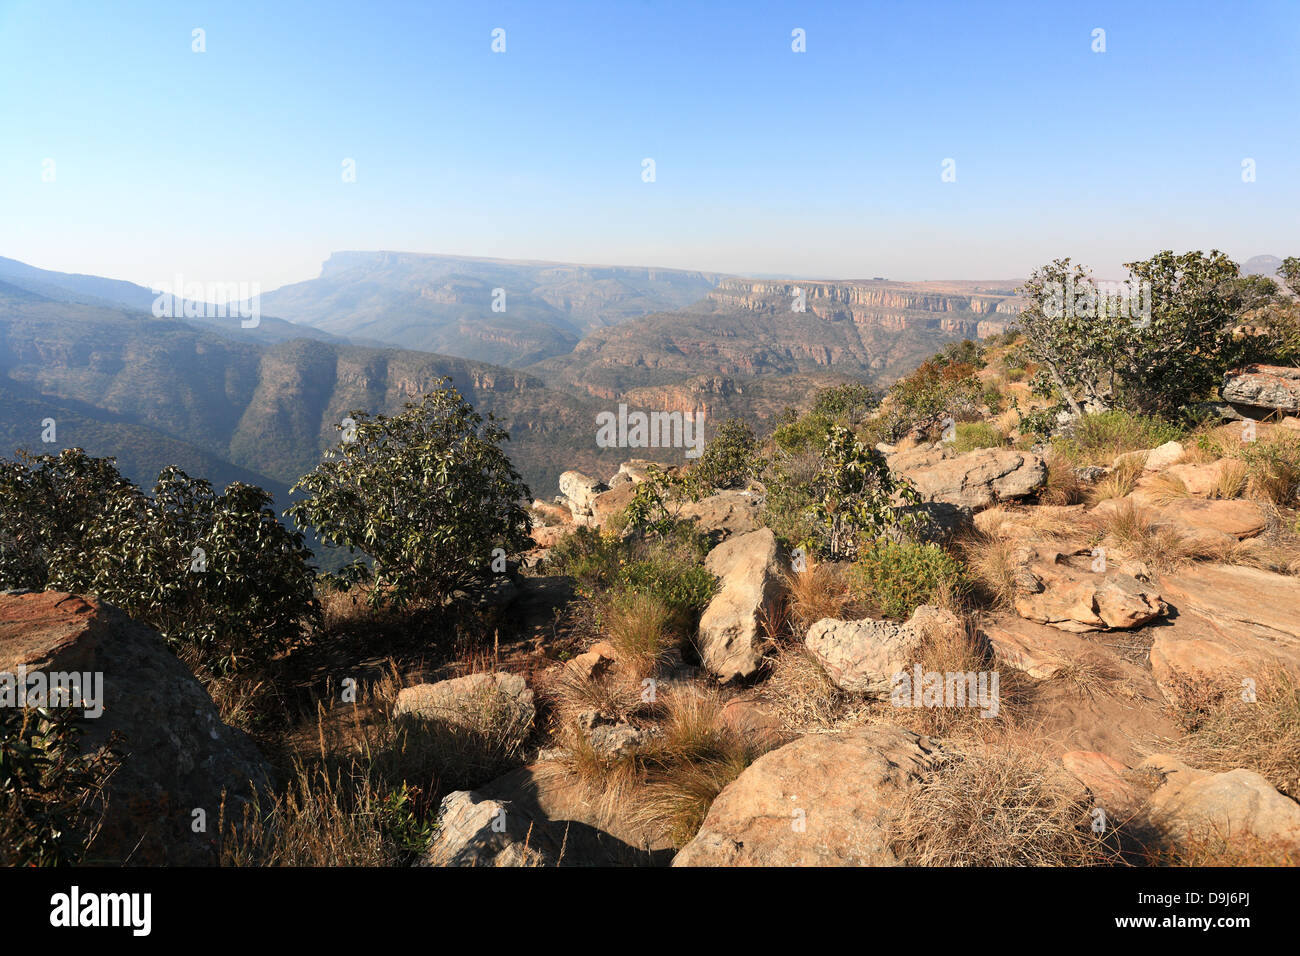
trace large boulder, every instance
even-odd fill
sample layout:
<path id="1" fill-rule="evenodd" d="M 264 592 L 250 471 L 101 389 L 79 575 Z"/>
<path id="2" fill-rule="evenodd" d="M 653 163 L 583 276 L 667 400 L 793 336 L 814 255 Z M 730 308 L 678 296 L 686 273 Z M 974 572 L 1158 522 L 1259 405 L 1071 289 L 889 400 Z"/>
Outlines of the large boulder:
<path id="1" fill-rule="evenodd" d="M 598 494 L 591 498 L 589 508 L 591 516 L 596 524 L 602 526 L 615 517 L 621 514 L 633 500 L 636 492 L 636 484 L 629 480 Z"/>
<path id="2" fill-rule="evenodd" d="M 986 508 L 998 502 L 1031 496 L 1046 484 L 1047 472 L 1043 459 L 1034 453 L 1007 448 L 984 448 L 957 455 L 945 447 L 904 451 L 887 459 L 891 469 L 909 479 L 926 502 L 938 502 L 975 509 Z"/>
<path id="3" fill-rule="evenodd" d="M 736 535 L 754 532 L 762 526 L 759 517 L 760 503 L 758 497 L 749 491 L 728 490 L 720 492 L 697 501 L 684 503 L 677 514 L 680 519 L 694 522 L 700 531 L 719 540 Z"/>
<path id="4" fill-rule="evenodd" d="M 1222 773 L 1210 773 L 1192 769 L 1165 755 L 1155 755 L 1142 764 L 1143 768 L 1164 774 L 1164 784 L 1149 797 L 1148 808 L 1151 818 L 1177 843 L 1205 846 L 1207 840 L 1225 840 L 1237 849 L 1244 849 L 1247 842 L 1258 841 L 1294 858 L 1300 851 L 1300 805 L 1275 790 L 1264 777 L 1254 771 L 1238 769 Z"/>
<path id="5" fill-rule="evenodd" d="M 1281 411 L 1285 414 L 1300 414 L 1300 368 L 1263 365 L 1252 365 L 1226 373 L 1221 393 L 1224 399 L 1238 409 L 1257 417 L 1262 413 Z"/>
<path id="6" fill-rule="evenodd" d="M 919 647 L 933 628 L 959 629 L 960 624 L 951 613 L 936 607 L 922 605 L 906 623 L 870 619 L 854 620 L 823 619 L 812 624 L 804 643 L 837 686 L 851 692 L 886 697 L 891 689 L 894 675 L 909 671 L 916 660 Z"/>
<path id="7" fill-rule="evenodd" d="M 710 551 L 705 561 L 705 568 L 720 579 L 719 589 L 701 616 L 699 631 L 700 654 L 704 667 L 724 682 L 751 676 L 760 668 L 765 650 L 762 623 L 765 607 L 780 594 L 782 572 L 775 535 L 770 529 L 764 529 L 733 537 Z"/>
<path id="8" fill-rule="evenodd" d="M 1242 566 L 1195 563 L 1161 577 L 1161 591 L 1178 612 L 1171 627 L 1157 628 L 1150 656 L 1152 674 L 1167 694 L 1175 694 L 1184 680 L 1200 677 L 1244 677 L 1280 665 L 1300 675 L 1300 580 L 1290 576 Z"/>
<path id="9" fill-rule="evenodd" d="M 270 768 L 246 734 L 225 724 L 209 695 L 152 628 L 132 620 L 108 604 L 61 591 L 0 595 L 0 671 L 12 674 L 23 666 L 28 673 L 75 672 L 102 675 L 100 716 L 80 719 L 84 752 L 109 745 L 121 761 L 107 782 L 106 808 L 99 833 L 87 851 L 86 863 L 146 865 L 201 865 L 215 863 L 217 825 L 224 799 L 226 820 L 240 820 L 253 788 L 270 785 Z M 194 832 L 198 820 L 206 821 L 206 828 Z"/>
<path id="10" fill-rule="evenodd" d="M 896 865 L 899 861 L 890 844 L 890 825 L 900 800 L 931 766 L 938 747 L 930 739 L 889 725 L 871 725 L 842 733 L 806 735 L 759 758 L 717 795 L 697 836 L 674 857 L 673 866 L 849 866 Z"/>
<path id="11" fill-rule="evenodd" d="M 576 519 L 589 517 L 593 514 L 592 505 L 596 496 L 609 489 L 600 480 L 575 470 L 562 472 L 558 482 L 561 493 Z"/>
<path id="12" fill-rule="evenodd" d="M 1179 462 L 1184 455 L 1185 451 L 1182 445 L 1176 441 L 1170 441 L 1152 449 L 1125 453 L 1116 457 L 1112 463 L 1112 468 L 1117 468 L 1129 462 L 1136 462 L 1141 461 L 1144 471 L 1161 471 Z"/>

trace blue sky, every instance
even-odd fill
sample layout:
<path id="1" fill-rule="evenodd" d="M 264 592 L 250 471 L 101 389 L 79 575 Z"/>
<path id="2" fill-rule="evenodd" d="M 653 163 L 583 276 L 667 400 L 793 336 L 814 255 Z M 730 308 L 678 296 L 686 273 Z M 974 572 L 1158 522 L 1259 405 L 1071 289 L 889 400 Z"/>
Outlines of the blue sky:
<path id="1" fill-rule="evenodd" d="M 1220 248 L 1235 256 L 1300 254 L 1300 2 L 1055 3 L 783 3 L 725 2 L 459 3 L 76 3 L 0 0 L 0 254 L 43 267 L 153 283 L 181 272 L 188 281 L 256 281 L 265 289 L 314 276 L 331 250 L 383 249 L 816 276 L 913 279 L 1017 277 L 1058 255 L 1070 255 L 1109 275 L 1159 249 Z M 491 31 L 506 30 L 506 53 L 491 52 Z M 794 28 L 806 30 L 807 53 L 790 50 Z M 191 52 L 193 29 L 205 30 L 206 53 Z M 1241 181 L 1245 158 L 1256 160 L 1256 182 Z M 1106 52 L 1092 52 L 1094 28 L 1105 29 Z M 656 163 L 656 182 L 642 182 L 642 159 Z M 946 158 L 955 160 L 956 182 L 940 181 Z M 343 182 L 342 162 L 356 162 L 356 182 Z M 54 159 L 54 182 L 41 181 L 46 159 Z"/>

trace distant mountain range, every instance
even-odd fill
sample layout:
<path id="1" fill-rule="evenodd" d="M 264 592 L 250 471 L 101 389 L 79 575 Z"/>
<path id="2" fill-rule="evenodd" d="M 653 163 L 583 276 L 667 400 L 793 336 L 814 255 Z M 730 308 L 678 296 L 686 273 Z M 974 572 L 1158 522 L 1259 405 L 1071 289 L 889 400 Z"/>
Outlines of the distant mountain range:
<path id="1" fill-rule="evenodd" d="M 128 282 L 42 270 L 9 258 L 0 261 L 0 455 L 22 448 L 38 453 L 78 445 L 97 455 L 115 455 L 125 474 L 146 487 L 170 463 L 222 486 L 232 480 L 251 481 L 273 492 L 282 506 L 288 489 L 339 436 L 333 425 L 355 409 L 393 413 L 446 374 L 480 412 L 496 414 L 513 436 L 507 451 L 536 494 L 550 496 L 563 469 L 611 470 L 632 452 L 595 445 L 595 415 L 621 402 L 652 410 L 705 410 L 711 424 L 733 415 L 761 423 L 788 407 L 804 407 L 818 387 L 852 379 L 887 384 L 953 339 L 1001 330 L 1018 308 L 1012 283 L 805 282 L 745 279 L 700 272 L 386 253 L 337 253 L 326 263 L 320 278 L 262 295 L 258 326 L 243 329 L 237 317 L 156 317 L 154 291 Z M 681 450 L 639 450 L 636 456 L 681 461 Z M 43 443 L 41 422 L 55 418 L 57 442 Z M 505 312 L 490 309 L 495 290 L 504 290 Z M 421 347 L 393 348 L 390 339 Z M 791 307 L 801 294 L 803 312 Z"/>
<path id="2" fill-rule="evenodd" d="M 327 259 L 318 278 L 290 285 L 263 296 L 263 308 L 270 313 L 344 337 L 369 339 L 405 348 L 444 353 L 521 368 L 547 357 L 569 353 L 585 333 L 649 313 L 683 308 L 705 297 L 720 277 L 706 273 L 638 267 L 600 266 L 387 252 L 339 252 Z"/>

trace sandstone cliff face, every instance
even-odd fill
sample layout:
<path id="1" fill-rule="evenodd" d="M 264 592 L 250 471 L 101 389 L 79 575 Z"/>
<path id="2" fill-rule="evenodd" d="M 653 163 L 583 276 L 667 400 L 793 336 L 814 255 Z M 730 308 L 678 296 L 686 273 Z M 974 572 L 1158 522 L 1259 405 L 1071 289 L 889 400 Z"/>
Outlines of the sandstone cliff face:
<path id="1" fill-rule="evenodd" d="M 1020 310 L 1020 300 L 1008 291 L 962 294 L 927 290 L 920 284 L 868 282 L 767 281 L 727 278 L 707 298 L 719 308 L 766 312 L 789 309 L 796 289 L 803 291 L 808 312 L 827 321 L 846 321 L 900 331 L 919 324 L 926 325 L 960 336 L 982 336 L 1004 331 L 1011 318 Z"/>

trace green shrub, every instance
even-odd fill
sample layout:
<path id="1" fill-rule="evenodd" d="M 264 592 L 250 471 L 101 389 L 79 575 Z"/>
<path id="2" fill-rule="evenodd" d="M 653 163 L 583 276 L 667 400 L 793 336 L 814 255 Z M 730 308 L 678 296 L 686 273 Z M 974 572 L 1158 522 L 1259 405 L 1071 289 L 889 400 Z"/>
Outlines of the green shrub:
<path id="1" fill-rule="evenodd" d="M 758 443 L 752 427 L 740 419 L 732 418 L 723 422 L 697 462 L 686 474 L 693 497 L 707 496 L 717 489 L 728 489 L 742 486 L 758 472 Z"/>
<path id="2" fill-rule="evenodd" d="M 881 393 L 865 383 L 847 383 L 819 390 L 814 398 L 811 414 L 841 424 L 852 426 L 863 423 L 879 405 L 881 400 Z"/>
<path id="3" fill-rule="evenodd" d="M 350 424 L 338 426 L 344 438 L 313 471 L 301 478 L 292 490 L 307 495 L 286 510 L 302 527 L 313 526 L 327 542 L 370 558 L 372 565 L 358 557 L 342 573 L 353 580 L 375 579 L 369 598 L 374 606 L 390 600 L 399 609 L 410 601 L 437 601 L 487 575 L 496 549 L 515 554 L 530 546 L 528 512 L 523 503 L 532 496 L 500 446 L 509 436 L 489 414 L 486 422 L 444 378 L 419 403 L 407 402 L 403 413 L 391 417 L 354 411 Z"/>
<path id="4" fill-rule="evenodd" d="M 642 559 L 633 561 L 623 566 L 614 583 L 615 588 L 622 591 L 639 593 L 655 597 L 668 608 L 678 622 L 692 622 L 705 608 L 717 589 L 717 579 L 700 565 L 684 562 L 669 549 L 660 549 Z"/>
<path id="5" fill-rule="evenodd" d="M 101 809 L 100 791 L 116 760 L 105 748 L 82 755 L 80 745 L 79 711 L 69 708 L 0 707 L 0 866 L 45 866 L 78 864 L 84 852 L 84 842 Z"/>
<path id="6" fill-rule="evenodd" d="M 963 564 L 938 545 L 879 539 L 863 550 L 854 565 L 852 583 L 854 596 L 877 607 L 888 617 L 906 619 L 921 604 L 948 603 L 964 594 L 969 588 L 968 575 Z"/>
<path id="7" fill-rule="evenodd" d="M 960 453 L 982 448 L 1000 447 L 1004 444 L 1005 438 L 999 430 L 988 422 L 975 422 L 959 423 L 955 427 L 954 449 Z"/>
<path id="8" fill-rule="evenodd" d="M 63 590 L 96 595 L 156 628 L 177 650 L 187 652 L 201 665 L 223 671 L 268 659 L 301 637 L 304 624 L 319 621 L 320 609 L 314 595 L 315 571 L 301 534 L 287 530 L 270 507 L 271 496 L 259 488 L 234 482 L 218 495 L 207 482 L 170 467 L 162 471 L 150 497 L 119 476 L 111 459 L 91 459 L 80 449 L 69 449 L 57 456 L 25 457 L 0 466 L 0 586 Z"/>
<path id="9" fill-rule="evenodd" d="M 619 537 L 603 535 L 597 530 L 589 527 L 580 527 L 564 537 L 551 549 L 547 564 L 554 573 L 575 578 L 579 592 L 591 596 L 612 586 L 628 553 L 628 547 Z"/>
<path id="10" fill-rule="evenodd" d="M 940 425 L 946 417 L 955 419 L 975 413 L 983 402 L 983 385 L 976 375 L 977 367 L 972 363 L 952 360 L 939 356 L 924 363 L 915 371 L 892 386 L 889 392 L 889 400 L 881 417 L 880 429 L 885 441 L 894 442 L 914 430 L 927 431 Z"/>
<path id="11" fill-rule="evenodd" d="M 1241 315 L 1258 301 L 1254 284 L 1238 282 L 1238 264 L 1216 249 L 1209 253 L 1161 251 L 1148 260 L 1127 263 L 1131 278 L 1130 301 L 1115 301 L 1082 267 L 1065 258 L 1036 269 L 1019 291 L 1027 303 L 1017 319 L 1029 357 L 1040 367 L 1062 403 L 1077 418 L 1089 407 L 1115 408 L 1170 417 L 1195 400 L 1212 396 L 1227 369 L 1241 362 L 1252 347 L 1251 337 L 1234 334 Z"/>
<path id="12" fill-rule="evenodd" d="M 1076 421 L 1066 434 L 1053 440 L 1053 449 L 1069 460 L 1078 464 L 1110 464 L 1116 456 L 1125 452 L 1155 448 L 1167 442 L 1182 439 L 1185 433 L 1180 427 L 1156 417 L 1134 414 L 1119 409 L 1085 416 Z"/>

